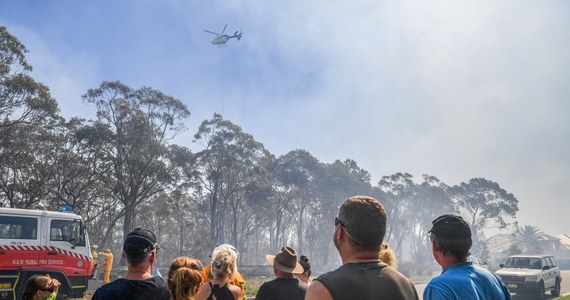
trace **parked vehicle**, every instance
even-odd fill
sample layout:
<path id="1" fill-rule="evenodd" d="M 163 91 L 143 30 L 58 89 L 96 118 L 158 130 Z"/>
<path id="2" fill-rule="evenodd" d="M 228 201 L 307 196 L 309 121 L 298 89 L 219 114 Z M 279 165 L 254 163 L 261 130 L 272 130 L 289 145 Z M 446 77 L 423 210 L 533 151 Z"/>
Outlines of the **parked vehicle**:
<path id="1" fill-rule="evenodd" d="M 467 257 L 467 261 L 484 268 L 488 268 L 487 263 L 483 262 L 480 258 L 476 256 L 471 256 L 471 255 Z"/>
<path id="2" fill-rule="evenodd" d="M 560 270 L 556 259 L 550 255 L 515 255 L 509 257 L 504 264 L 500 264 L 501 269 L 496 272 L 512 293 L 521 294 L 534 294 L 541 298 L 545 297 L 545 291 L 550 290 L 553 296 L 560 296 L 561 279 Z"/>
<path id="3" fill-rule="evenodd" d="M 89 241 L 84 222 L 80 216 L 72 213 L 6 208 L 0 208 L 0 299 L 20 299 L 24 284 L 34 274 L 48 275 L 61 283 L 58 293 L 58 299 L 75 298 L 82 298 L 87 287 L 87 283 L 92 271 L 92 259 Z"/>

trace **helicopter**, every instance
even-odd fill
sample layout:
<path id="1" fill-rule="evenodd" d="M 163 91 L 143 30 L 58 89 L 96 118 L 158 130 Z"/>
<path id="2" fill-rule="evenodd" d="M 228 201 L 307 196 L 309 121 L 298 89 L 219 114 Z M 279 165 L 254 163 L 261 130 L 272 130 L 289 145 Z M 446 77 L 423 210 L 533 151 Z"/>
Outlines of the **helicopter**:
<path id="1" fill-rule="evenodd" d="M 211 43 L 218 46 L 219 47 L 226 44 L 227 41 L 231 38 L 237 38 L 238 42 L 241 38 L 243 34 L 238 30 L 233 34 L 235 35 L 228 35 L 224 34 L 225 31 L 227 27 L 227 23 L 223 28 L 222 33 L 218 33 L 206 30 L 203 30 L 206 32 L 217 35 L 217 37 L 213 39 Z"/>

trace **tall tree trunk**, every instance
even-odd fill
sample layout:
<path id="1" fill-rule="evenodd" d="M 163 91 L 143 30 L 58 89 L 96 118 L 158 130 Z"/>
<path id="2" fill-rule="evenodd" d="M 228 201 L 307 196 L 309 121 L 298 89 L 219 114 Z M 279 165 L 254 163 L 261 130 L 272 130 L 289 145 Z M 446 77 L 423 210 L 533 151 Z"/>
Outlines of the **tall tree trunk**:
<path id="1" fill-rule="evenodd" d="M 217 226 L 217 209 L 218 201 L 217 197 L 218 191 L 218 183 L 217 179 L 214 183 L 214 188 L 212 192 L 210 204 L 211 214 L 211 226 L 210 239 L 215 243 L 217 243 L 218 238 L 216 232 L 217 234 L 216 224 Z"/>
<path id="2" fill-rule="evenodd" d="M 303 235 L 304 219 L 304 212 L 305 208 L 304 205 L 302 205 L 299 212 L 299 223 L 297 235 L 298 235 L 298 247 L 297 252 L 300 253 L 298 254 L 303 253 L 303 241 L 304 233 Z"/>
<path id="3" fill-rule="evenodd" d="M 127 235 L 131 232 L 133 228 L 134 216 L 134 206 L 130 204 L 125 204 L 125 214 L 124 219 L 123 236 L 123 240 L 125 239 Z"/>
<path id="4" fill-rule="evenodd" d="M 182 254 L 184 249 L 183 250 L 184 240 L 184 222 L 183 219 L 180 225 L 179 232 L 179 256 L 180 256 L 184 255 Z"/>

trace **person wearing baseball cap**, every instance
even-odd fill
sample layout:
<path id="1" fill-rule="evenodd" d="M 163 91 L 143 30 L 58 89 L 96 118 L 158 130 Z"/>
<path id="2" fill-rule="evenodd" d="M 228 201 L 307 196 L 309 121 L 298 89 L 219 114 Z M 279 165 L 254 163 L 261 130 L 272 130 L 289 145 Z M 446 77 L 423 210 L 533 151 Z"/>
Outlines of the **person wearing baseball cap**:
<path id="1" fill-rule="evenodd" d="M 498 277 L 486 269 L 467 261 L 472 243 L 472 236 L 471 227 L 461 216 L 452 214 L 445 214 L 433 220 L 431 230 L 429 230 L 433 256 L 442 269 L 442 273 L 430 281 L 424 290 L 423 300 L 446 299 L 452 300 L 469 299 L 511 299 L 510 292 Z"/>
<path id="2" fill-rule="evenodd" d="M 255 298 L 257 300 L 288 300 L 303 300 L 305 296 L 308 286 L 305 282 L 299 281 L 294 274 L 300 274 L 304 272 L 302 265 L 298 262 L 297 253 L 292 247 L 285 246 L 275 255 L 266 255 L 266 260 L 269 265 L 273 267 L 274 273 L 276 277 L 273 281 L 266 282 L 261 285 Z"/>
<path id="3" fill-rule="evenodd" d="M 142 228 L 136 228 L 126 236 L 123 246 L 123 256 L 127 262 L 127 273 L 125 277 L 104 285 L 96 290 L 92 298 L 94 300 L 130 299 L 165 300 L 170 300 L 170 295 L 166 282 L 162 277 L 156 276 L 151 276 L 152 268 L 156 258 L 158 247 L 156 236 L 152 231 Z"/>

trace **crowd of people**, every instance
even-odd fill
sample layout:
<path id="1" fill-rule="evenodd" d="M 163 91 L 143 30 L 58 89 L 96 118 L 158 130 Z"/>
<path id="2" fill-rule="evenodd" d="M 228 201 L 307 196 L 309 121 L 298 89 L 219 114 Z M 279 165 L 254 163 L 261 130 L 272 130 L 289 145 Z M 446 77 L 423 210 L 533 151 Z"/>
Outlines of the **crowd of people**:
<path id="1" fill-rule="evenodd" d="M 384 241 L 387 217 L 385 209 L 378 200 L 367 196 L 355 196 L 347 199 L 341 206 L 335 220 L 333 240 L 342 260 L 342 265 L 336 269 L 321 275 L 311 280 L 311 267 L 308 257 L 304 255 L 298 256 L 295 249 L 285 245 L 276 255 L 266 255 L 267 264 L 272 267 L 275 278 L 261 285 L 254 299 L 260 300 L 387 299 L 419 299 L 415 286 L 409 279 L 396 270 L 396 256 Z M 95 291 L 92 300 L 134 299 L 165 300 L 245 300 L 244 279 L 237 269 L 238 251 L 233 245 L 223 244 L 218 246 L 212 251 L 210 264 L 203 266 L 200 261 L 189 257 L 178 257 L 172 262 L 167 279 L 151 274 L 158 250 L 156 235 L 147 229 L 138 228 L 127 235 L 123 245 L 123 255 L 127 262 L 127 275 L 102 286 Z M 450 299 L 511 299 L 509 291 L 496 275 L 467 261 L 472 242 L 470 226 L 458 215 L 443 215 L 434 220 L 430 232 L 432 255 L 442 269 L 442 273 L 427 284 L 423 294 L 423 300 Z M 46 276 L 34 276 L 27 282 L 23 299 L 55 299 L 59 282 Z"/>

